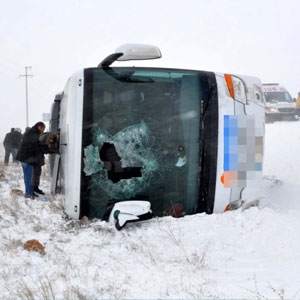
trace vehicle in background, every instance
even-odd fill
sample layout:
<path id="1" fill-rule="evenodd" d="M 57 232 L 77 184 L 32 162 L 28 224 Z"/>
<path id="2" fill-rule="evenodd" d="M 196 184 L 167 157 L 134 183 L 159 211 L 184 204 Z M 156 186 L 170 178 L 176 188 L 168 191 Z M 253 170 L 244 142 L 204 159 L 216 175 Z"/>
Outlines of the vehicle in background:
<path id="1" fill-rule="evenodd" d="M 298 116 L 299 118 L 300 116 L 300 92 L 298 92 L 297 98 L 295 98 L 296 109 L 296 113 Z"/>
<path id="2" fill-rule="evenodd" d="M 277 83 L 263 83 L 263 89 L 266 102 L 265 108 L 265 112 L 266 122 L 271 122 L 283 120 L 298 120 L 299 118 L 298 113 L 296 109 L 295 99 L 292 98 L 290 94 L 285 87 Z"/>
<path id="3" fill-rule="evenodd" d="M 57 129 L 60 136 L 60 151 L 56 156 L 53 170 L 52 191 L 62 193 L 65 199 L 64 205 L 66 213 L 74 219 L 83 217 L 108 219 L 107 210 L 109 206 L 114 214 L 109 219 L 119 218 L 121 227 L 127 222 L 139 220 L 149 216 L 150 209 L 148 205 L 139 205 L 141 201 L 148 201 L 155 216 L 172 215 L 176 217 L 203 212 L 212 213 L 240 207 L 250 199 L 243 199 L 243 191 L 258 186 L 257 181 L 261 179 L 264 141 L 264 97 L 260 80 L 255 77 L 216 73 L 206 71 L 157 67 L 111 66 L 115 61 L 138 60 L 161 58 L 161 52 L 156 46 L 136 45 L 124 45 L 101 62 L 97 67 L 80 70 L 70 77 L 63 92 L 57 96 L 52 108 L 51 127 Z M 116 210 L 111 208 L 121 202 L 127 202 Z"/>

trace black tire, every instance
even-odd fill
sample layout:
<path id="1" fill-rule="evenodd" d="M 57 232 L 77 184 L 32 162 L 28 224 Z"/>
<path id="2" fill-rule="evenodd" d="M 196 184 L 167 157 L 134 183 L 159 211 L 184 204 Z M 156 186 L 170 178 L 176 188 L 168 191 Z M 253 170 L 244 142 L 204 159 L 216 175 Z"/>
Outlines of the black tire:
<path id="1" fill-rule="evenodd" d="M 265 123 L 273 123 L 274 121 L 274 120 L 271 116 L 265 115 Z"/>

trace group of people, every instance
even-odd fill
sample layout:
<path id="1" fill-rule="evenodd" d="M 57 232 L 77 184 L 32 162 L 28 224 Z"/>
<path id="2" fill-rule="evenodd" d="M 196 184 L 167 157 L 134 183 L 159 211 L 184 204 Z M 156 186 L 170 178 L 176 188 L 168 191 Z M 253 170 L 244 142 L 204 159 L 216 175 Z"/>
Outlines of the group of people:
<path id="1" fill-rule="evenodd" d="M 5 153 L 4 164 L 7 166 L 9 162 L 10 155 L 12 155 L 12 159 L 13 163 L 17 163 L 16 156 L 21 143 L 22 136 L 21 129 L 17 128 L 11 128 L 11 131 L 5 135 L 5 137 L 3 143 L 5 151 Z"/>
<path id="2" fill-rule="evenodd" d="M 20 141 L 17 148 L 16 155 L 13 155 L 13 161 L 20 162 L 22 166 L 24 178 L 25 188 L 25 198 L 29 198 L 33 199 L 39 196 L 38 194 L 45 194 L 39 187 L 42 167 L 45 163 L 45 159 L 44 155 L 49 153 L 53 153 L 53 149 L 52 147 L 58 137 L 50 132 L 44 133 L 46 127 L 43 122 L 37 122 L 34 126 L 26 128 L 25 133 L 21 137 Z M 14 132 L 13 130 L 10 132 Z"/>

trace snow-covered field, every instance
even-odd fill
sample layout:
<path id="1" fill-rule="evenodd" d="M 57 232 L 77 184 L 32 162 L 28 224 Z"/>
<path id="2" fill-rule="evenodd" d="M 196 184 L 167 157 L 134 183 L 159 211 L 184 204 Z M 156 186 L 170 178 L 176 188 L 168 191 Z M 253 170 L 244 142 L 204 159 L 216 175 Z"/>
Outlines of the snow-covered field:
<path id="1" fill-rule="evenodd" d="M 63 217 L 60 197 L 51 198 L 47 201 L 25 199 L 21 196 L 11 195 L 11 189 L 23 189 L 23 178 L 20 166 L 1 167 L 5 177 L 0 180 L 0 275 L 0 299 L 258 299 L 300 299 L 300 122 L 278 122 L 266 125 L 266 145 L 264 171 L 264 177 L 256 197 L 260 199 L 260 206 L 243 211 L 239 210 L 213 215 L 200 214 L 177 219 L 171 217 L 157 218 L 139 223 L 129 224 L 121 231 L 116 231 L 114 227 L 100 221 L 85 222 L 68 220 Z M 39 240 L 45 247 L 45 255 L 24 250 L 23 246 L 26 241 L 32 239 Z M 51 186 L 45 168 L 41 189 L 49 191 Z"/>

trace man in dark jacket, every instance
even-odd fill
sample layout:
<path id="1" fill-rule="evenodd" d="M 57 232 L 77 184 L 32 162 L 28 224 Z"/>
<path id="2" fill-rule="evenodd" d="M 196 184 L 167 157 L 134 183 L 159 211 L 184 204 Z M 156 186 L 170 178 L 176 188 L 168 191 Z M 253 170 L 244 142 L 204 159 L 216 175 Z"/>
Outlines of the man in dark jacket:
<path id="1" fill-rule="evenodd" d="M 44 157 L 44 153 L 47 153 L 47 146 L 40 143 L 39 138 L 40 134 L 44 132 L 46 125 L 42 122 L 37 122 L 34 126 L 29 129 L 24 133 L 19 150 L 17 154 L 17 158 L 16 159 L 22 163 L 22 167 L 24 175 L 25 191 L 25 197 L 32 199 L 37 196 L 34 192 L 34 188 L 32 183 L 32 179 L 34 170 L 34 166 L 41 166 L 41 161 Z"/>
<path id="2" fill-rule="evenodd" d="M 22 135 L 21 130 L 17 128 L 15 128 L 14 131 L 11 132 L 11 151 L 14 164 L 16 161 L 16 156 L 21 143 Z"/>
<path id="3" fill-rule="evenodd" d="M 11 128 L 11 131 L 5 135 L 5 137 L 3 143 L 5 150 L 5 157 L 4 161 L 5 165 L 8 165 L 9 159 L 9 157 L 12 152 L 12 135 L 14 131 L 14 128 Z"/>

